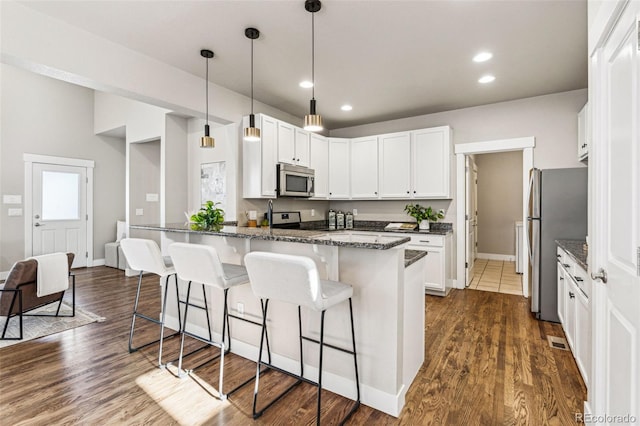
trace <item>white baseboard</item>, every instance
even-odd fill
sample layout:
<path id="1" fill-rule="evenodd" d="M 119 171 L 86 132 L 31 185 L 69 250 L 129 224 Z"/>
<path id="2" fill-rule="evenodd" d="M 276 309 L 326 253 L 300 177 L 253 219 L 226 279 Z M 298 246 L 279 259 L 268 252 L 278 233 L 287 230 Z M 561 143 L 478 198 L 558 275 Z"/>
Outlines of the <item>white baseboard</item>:
<path id="1" fill-rule="evenodd" d="M 7 277 L 10 271 L 0 271 L 0 280 L 5 280 Z"/>
<path id="2" fill-rule="evenodd" d="M 361 403 L 386 413 L 394 417 L 398 417 L 405 402 L 405 397 L 408 387 L 403 385 L 397 394 L 391 394 L 364 384 L 360 383 Z M 323 388 L 349 399 L 356 399 L 356 390 L 355 379 L 343 377 L 325 370 L 323 374 Z M 250 360 L 256 361 L 259 347 L 231 338 L 231 352 Z M 299 361 L 272 353 L 272 364 L 287 371 L 295 372 L 300 370 Z M 318 368 L 305 363 L 304 368 L 306 378 L 316 381 L 318 376 Z M 178 319 L 167 314 L 165 321 L 166 326 L 174 330 L 178 330 Z M 203 327 L 190 325 L 187 330 L 202 336 L 208 335 L 208 331 Z M 219 333 L 213 332 L 214 340 L 219 341 L 221 337 Z M 263 352 L 263 360 L 267 359 L 266 348 Z"/>
<path id="3" fill-rule="evenodd" d="M 94 259 L 93 264 L 91 266 L 95 267 L 98 266 L 104 266 L 105 264 L 105 259 L 103 258 L 101 259 Z"/>
<path id="4" fill-rule="evenodd" d="M 478 253 L 477 255 L 477 259 L 495 260 L 500 261 L 515 261 L 515 255 L 494 254 L 492 253 Z"/>

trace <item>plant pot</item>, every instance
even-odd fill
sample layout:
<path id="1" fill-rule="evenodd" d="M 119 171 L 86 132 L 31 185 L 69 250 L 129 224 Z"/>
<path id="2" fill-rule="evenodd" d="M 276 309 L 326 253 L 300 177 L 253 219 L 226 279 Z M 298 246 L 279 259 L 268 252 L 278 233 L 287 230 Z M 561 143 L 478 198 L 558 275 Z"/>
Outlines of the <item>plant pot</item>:
<path id="1" fill-rule="evenodd" d="M 426 231 L 430 229 L 430 224 L 428 220 L 424 220 L 420 222 L 419 223 L 419 230 Z"/>

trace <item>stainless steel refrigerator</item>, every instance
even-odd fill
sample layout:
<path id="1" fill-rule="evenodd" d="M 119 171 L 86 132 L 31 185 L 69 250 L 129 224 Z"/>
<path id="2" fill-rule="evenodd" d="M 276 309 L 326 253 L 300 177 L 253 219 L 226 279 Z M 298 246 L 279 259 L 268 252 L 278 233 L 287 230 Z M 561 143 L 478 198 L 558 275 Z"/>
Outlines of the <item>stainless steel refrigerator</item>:
<path id="1" fill-rule="evenodd" d="M 557 310 L 557 280 L 556 247 L 555 239 L 585 239 L 587 232 L 587 168 L 581 168 L 540 170 L 535 168 L 530 171 L 528 226 L 529 266 L 529 292 L 531 300 L 531 310 L 541 320 L 559 322 Z"/>

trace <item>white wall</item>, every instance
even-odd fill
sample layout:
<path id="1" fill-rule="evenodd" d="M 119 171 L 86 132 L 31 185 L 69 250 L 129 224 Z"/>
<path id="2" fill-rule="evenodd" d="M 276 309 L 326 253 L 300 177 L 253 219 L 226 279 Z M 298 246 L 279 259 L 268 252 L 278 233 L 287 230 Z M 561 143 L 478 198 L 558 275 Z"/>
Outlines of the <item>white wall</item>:
<path id="1" fill-rule="evenodd" d="M 129 190 L 129 212 L 130 224 L 159 224 L 161 219 L 161 198 L 156 201 L 147 201 L 146 194 L 157 194 L 160 198 L 161 180 L 161 170 L 160 166 L 161 152 L 161 140 L 156 140 L 148 142 L 131 144 L 129 149 L 130 161 L 133 166 L 130 171 Z M 153 239 L 160 245 L 160 233 L 152 231 L 136 231 L 135 237 Z M 135 214 L 138 209 L 142 210 L 142 215 Z"/>
<path id="2" fill-rule="evenodd" d="M 1 194 L 24 194 L 24 171 L 23 154 L 27 153 L 94 160 L 94 259 L 104 258 L 104 244 L 115 240 L 116 221 L 124 219 L 125 167 L 125 143 L 123 139 L 95 135 L 93 131 L 93 117 L 94 91 L 19 69 L 12 66 L 0 65 L 1 116 L 0 145 L 0 158 Z M 0 216 L 0 242 L 2 257 L 0 261 L 0 271 L 7 271 L 13 263 L 24 257 L 24 217 L 7 217 L 7 205 L 2 205 Z"/>

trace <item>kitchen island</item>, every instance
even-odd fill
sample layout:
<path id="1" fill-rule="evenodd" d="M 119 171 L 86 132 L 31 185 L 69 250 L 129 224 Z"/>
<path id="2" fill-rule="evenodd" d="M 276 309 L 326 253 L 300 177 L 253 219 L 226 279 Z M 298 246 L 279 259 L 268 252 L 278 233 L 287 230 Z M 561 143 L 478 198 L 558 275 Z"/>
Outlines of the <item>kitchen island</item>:
<path id="1" fill-rule="evenodd" d="M 424 256 L 405 266 L 405 245 L 411 239 L 403 235 L 363 235 L 317 231 L 283 230 L 226 226 L 217 231 L 192 230 L 188 224 L 172 224 L 164 226 L 144 225 L 131 226 L 131 237 L 138 229 L 160 231 L 163 253 L 172 242 L 187 242 L 215 246 L 222 262 L 243 264 L 244 255 L 251 251 L 264 251 L 308 256 L 315 262 L 323 279 L 339 280 L 354 286 L 353 303 L 362 403 L 395 416 L 399 414 L 404 404 L 404 396 L 424 360 L 424 292 L 418 272 Z M 298 371 L 297 307 L 274 302 L 269 312 L 269 334 L 274 365 L 294 372 Z M 325 353 L 323 372 L 323 388 L 350 398 L 355 398 L 355 377 L 349 355 L 328 349 Z M 260 329 L 250 324 L 231 320 L 232 352 L 249 359 L 257 359 Z M 325 341 L 336 346 L 350 347 L 349 305 L 345 303 L 327 312 Z M 229 291 L 229 306 L 232 313 L 256 320 L 261 318 L 260 302 L 247 285 Z M 318 345 L 304 343 L 305 375 L 313 380 L 317 380 Z M 220 338 L 222 311 L 222 292 L 215 291 L 207 297 L 214 302 L 209 305 L 215 335 Z M 319 334 L 319 317 L 317 313 L 303 310 L 303 333 L 316 338 Z M 204 312 L 190 311 L 189 324 L 191 331 L 206 336 L 206 318 Z M 171 301 L 174 291 L 169 291 L 167 326 L 176 329 L 178 324 L 175 300 Z M 196 286 L 192 292 L 195 303 L 202 303 L 202 295 Z M 181 297 L 185 297 L 186 285 L 181 286 Z"/>

